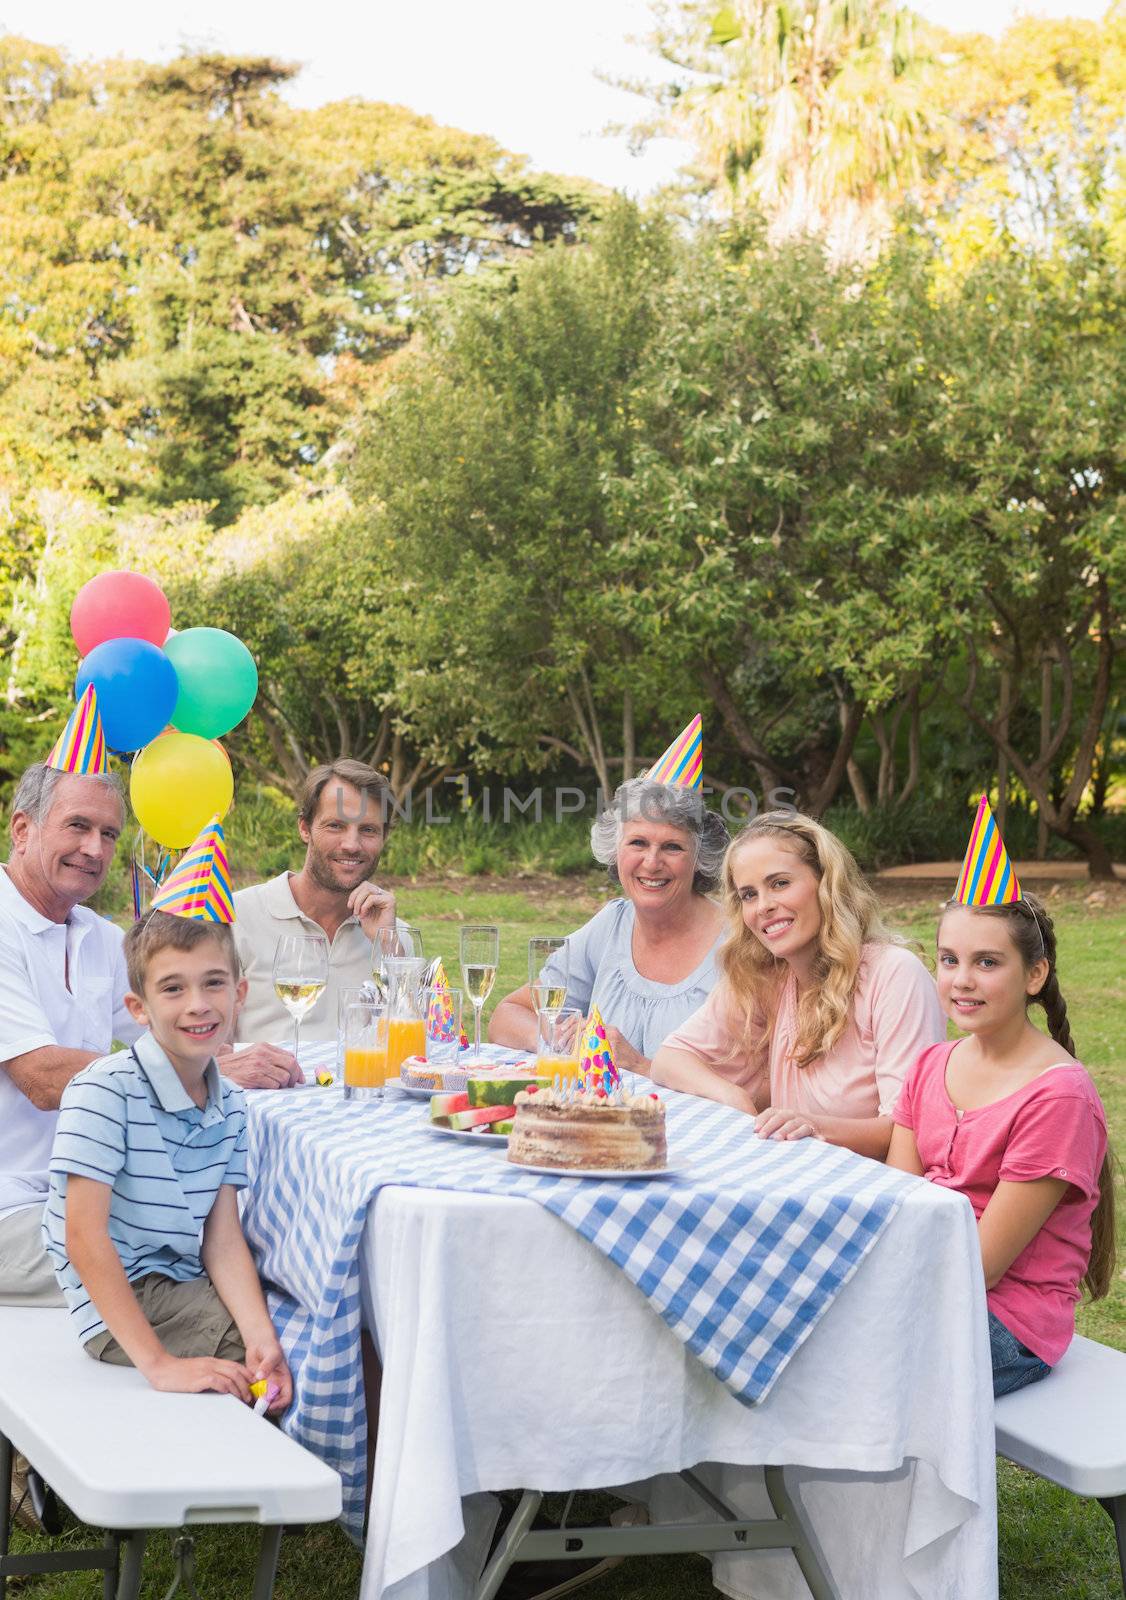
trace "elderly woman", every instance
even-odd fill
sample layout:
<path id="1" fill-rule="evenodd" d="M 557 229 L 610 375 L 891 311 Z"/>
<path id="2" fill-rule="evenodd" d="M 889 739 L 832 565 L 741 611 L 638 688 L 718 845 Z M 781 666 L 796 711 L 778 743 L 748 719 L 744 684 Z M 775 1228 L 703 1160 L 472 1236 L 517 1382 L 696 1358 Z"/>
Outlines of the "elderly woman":
<path id="1" fill-rule="evenodd" d="M 657 1083 L 725 1102 L 754 1115 L 759 1136 L 789 1139 L 816 1136 L 880 1160 L 886 1155 L 891 1135 L 891 1113 L 906 1073 L 922 1050 L 945 1038 L 946 1030 L 934 980 L 917 956 L 882 925 L 877 901 L 847 848 L 813 819 L 789 812 L 764 814 L 746 825 L 727 851 L 722 874 L 730 932 L 720 956 L 721 980 L 699 1012 L 669 1035 L 653 1060 L 651 1075 Z"/>
<path id="2" fill-rule="evenodd" d="M 723 929 L 722 909 L 709 895 L 716 887 L 728 833 L 721 818 L 705 809 L 697 790 L 640 779 L 624 784 L 592 827 L 592 851 L 623 892 L 568 938 L 567 1004 L 587 1010 L 598 1004 L 619 1066 L 647 1074 L 650 1059 L 662 1040 L 701 1006 L 716 981 L 715 954 Z M 519 1048 L 535 1049 L 538 1023 L 527 985 L 498 1002 L 489 1025 L 490 1041 Z"/>

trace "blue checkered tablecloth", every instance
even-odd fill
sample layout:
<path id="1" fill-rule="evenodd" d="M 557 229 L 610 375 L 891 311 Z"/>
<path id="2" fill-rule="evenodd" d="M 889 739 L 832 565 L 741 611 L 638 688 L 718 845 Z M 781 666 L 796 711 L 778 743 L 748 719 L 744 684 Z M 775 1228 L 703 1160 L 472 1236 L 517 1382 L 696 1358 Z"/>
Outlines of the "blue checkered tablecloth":
<path id="1" fill-rule="evenodd" d="M 339 1471 L 344 1484 L 344 1525 L 358 1538 L 363 1514 L 366 1434 L 360 1351 L 361 1309 L 358 1250 L 369 1209 L 384 1184 L 529 1198 L 559 1216 L 625 1272 L 665 1322 L 710 1371 L 746 1404 L 762 1399 L 891 1219 L 914 1179 L 821 1141 L 758 1141 L 745 1114 L 696 1097 L 666 1091 L 670 1175 L 649 1180 L 584 1180 L 531 1174 L 506 1162 L 503 1147 L 441 1138 L 429 1131 L 427 1103 L 391 1092 L 383 1102 L 345 1101 L 340 1087 L 248 1094 L 250 1183 L 243 1224 L 269 1291 L 271 1311 L 294 1372 L 295 1400 L 282 1426 Z M 335 1044 L 301 1051 L 305 1069 L 335 1063 Z"/>

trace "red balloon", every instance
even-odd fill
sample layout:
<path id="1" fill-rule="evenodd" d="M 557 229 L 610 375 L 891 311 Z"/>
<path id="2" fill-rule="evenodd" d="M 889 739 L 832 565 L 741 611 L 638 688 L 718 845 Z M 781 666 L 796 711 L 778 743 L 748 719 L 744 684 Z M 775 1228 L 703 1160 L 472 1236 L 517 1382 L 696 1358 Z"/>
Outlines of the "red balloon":
<path id="1" fill-rule="evenodd" d="M 170 625 L 170 606 L 161 589 L 153 580 L 133 571 L 106 571 L 89 580 L 76 595 L 71 612 L 71 630 L 80 655 L 84 656 L 101 643 L 121 637 L 141 639 L 160 647 L 164 644 Z"/>

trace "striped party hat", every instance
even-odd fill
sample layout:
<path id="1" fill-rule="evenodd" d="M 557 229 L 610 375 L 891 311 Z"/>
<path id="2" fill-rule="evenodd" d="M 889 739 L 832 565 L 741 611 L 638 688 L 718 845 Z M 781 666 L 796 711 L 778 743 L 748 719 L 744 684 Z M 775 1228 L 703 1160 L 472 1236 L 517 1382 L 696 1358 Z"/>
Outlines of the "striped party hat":
<path id="1" fill-rule="evenodd" d="M 702 785 L 702 718 L 698 713 L 646 774 L 646 780 L 699 789 Z"/>
<path id="2" fill-rule="evenodd" d="M 967 850 L 953 900 L 962 905 L 997 905 L 1022 901 L 1023 895 L 987 798 L 983 793 L 980 799 Z"/>
<path id="3" fill-rule="evenodd" d="M 151 909 L 182 917 L 229 924 L 235 920 L 229 870 L 225 849 L 223 828 L 216 814 L 188 849 L 151 901 Z"/>
<path id="4" fill-rule="evenodd" d="M 67 773 L 81 775 L 103 775 L 109 771 L 106 745 L 94 685 L 90 683 L 85 690 L 45 762 L 47 767 Z"/>

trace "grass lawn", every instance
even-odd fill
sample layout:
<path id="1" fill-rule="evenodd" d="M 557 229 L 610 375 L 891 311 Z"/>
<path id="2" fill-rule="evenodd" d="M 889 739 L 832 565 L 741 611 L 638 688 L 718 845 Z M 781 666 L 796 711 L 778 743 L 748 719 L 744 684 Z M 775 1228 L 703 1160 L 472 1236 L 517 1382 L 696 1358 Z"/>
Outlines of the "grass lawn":
<path id="1" fill-rule="evenodd" d="M 998 1476 L 1002 1600 L 1111 1600 L 1121 1594 L 1114 1540 L 1109 1519 L 1100 1508 L 1000 1462 Z M 1122 951 L 1126 943 L 1126 890 L 1109 888 L 1088 905 L 1088 885 L 1068 885 L 1053 893 L 1049 902 L 1059 935 L 1060 977 L 1080 1055 L 1095 1077 L 1107 1111 L 1112 1138 L 1126 1149 L 1126 1083 L 1121 1067 L 1126 1037 Z M 569 932 L 602 903 L 606 893 L 592 880 L 531 880 L 527 883 L 466 879 L 440 885 L 404 884 L 399 887 L 400 913 L 423 931 L 427 955 L 441 954 L 453 983 L 458 969 L 458 929 L 463 922 L 494 922 L 501 928 L 501 966 L 493 1000 L 527 981 L 526 942 L 532 935 Z M 284 1540 L 276 1593 L 280 1600 L 355 1600 L 362 1559 L 337 1528 Z M 707 1564 L 697 1557 L 632 1559 L 585 1592 L 594 1600 L 702 1600 L 714 1594 Z M 231 1600 L 250 1592 L 257 1542 L 256 1532 L 239 1529 L 200 1530 L 197 1537 L 197 1581 L 204 1600 Z M 1080 1332 L 1126 1350 L 1126 1198 L 1119 1183 L 1119 1265 L 1114 1289 L 1106 1301 L 1079 1310 Z M 888 918 L 899 931 L 918 939 L 927 951 L 932 950 L 940 887 L 909 888 L 899 882 L 885 897 Z M 93 1573 L 12 1582 L 13 1592 L 40 1600 L 96 1600 L 102 1585 Z M 158 1536 L 152 1542 L 144 1600 L 164 1595 L 172 1579 L 171 1536 Z M 17 1534 L 14 1547 L 39 1548 L 38 1542 Z M 68 1537 L 81 1544 L 85 1531 L 76 1527 Z"/>

